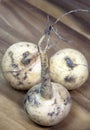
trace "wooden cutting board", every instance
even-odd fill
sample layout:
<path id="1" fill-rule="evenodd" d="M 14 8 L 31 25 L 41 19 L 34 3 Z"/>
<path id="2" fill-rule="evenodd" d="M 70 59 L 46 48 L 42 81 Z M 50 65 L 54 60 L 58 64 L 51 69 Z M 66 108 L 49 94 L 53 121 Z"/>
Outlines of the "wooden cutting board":
<path id="1" fill-rule="evenodd" d="M 90 76 L 84 85 L 76 90 L 70 91 L 72 98 L 73 102 L 72 103 L 72 107 L 70 112 L 66 119 L 65 118 L 62 122 L 55 126 L 51 127 L 42 127 L 32 122 L 27 116 L 23 108 L 23 100 L 26 92 L 18 91 L 13 89 L 5 80 L 1 71 L 1 65 L 0 67 L 0 130 L 90 130 Z M 41 36 L 45 27 L 47 20 L 47 16 L 46 12 L 53 16 L 56 16 L 49 13 L 50 8 L 50 5 L 54 7 L 55 11 L 59 14 L 57 15 L 62 14 L 62 10 L 57 10 L 58 7 L 52 3 L 47 2 L 46 11 L 42 11 L 45 4 L 46 3 L 41 2 L 37 0 L 38 4 L 32 3 L 32 0 L 31 1 L 19 0 L 1 0 L 0 3 L 0 63 L 1 61 L 4 53 L 9 46 L 17 42 L 23 41 L 32 42 L 36 44 Z M 73 19 L 72 24 L 78 23 L 77 27 L 78 25 L 79 31 L 75 28 L 76 25 L 70 27 L 71 23 L 65 22 L 60 22 L 55 26 L 58 30 L 58 32 L 64 36 L 67 40 L 72 41 L 69 43 L 65 43 L 56 37 L 54 35 L 51 39 L 51 43 L 58 42 L 55 46 L 51 48 L 49 52 L 49 56 L 53 55 L 55 52 L 63 48 L 72 48 L 76 49 L 80 51 L 86 56 L 89 66 L 89 71 L 90 69 L 90 42 L 89 38 L 90 34 L 90 21 L 88 21 L 90 18 L 87 14 L 83 16 L 79 14 L 79 16 L 77 15 L 73 15 L 72 17 Z M 55 20 L 54 18 L 50 17 L 50 21 L 52 24 Z M 82 6 L 83 4 L 83 0 L 82 0 L 78 0 L 80 5 L 82 1 L 82 5 L 79 7 L 84 7 Z M 87 10 L 89 5 L 84 2 L 84 5 Z M 60 8 L 64 7 L 63 6 L 63 1 L 61 5 L 59 4 Z M 68 4 L 69 9 L 67 10 L 71 10 Z M 72 0 L 73 4 L 74 0 Z M 40 7 L 37 6 L 40 5 Z M 76 21 L 73 20 L 76 19 Z M 67 1 L 66 4 L 67 6 Z M 57 12 L 60 11 L 59 13 Z M 67 19 L 68 21 L 68 16 Z"/>

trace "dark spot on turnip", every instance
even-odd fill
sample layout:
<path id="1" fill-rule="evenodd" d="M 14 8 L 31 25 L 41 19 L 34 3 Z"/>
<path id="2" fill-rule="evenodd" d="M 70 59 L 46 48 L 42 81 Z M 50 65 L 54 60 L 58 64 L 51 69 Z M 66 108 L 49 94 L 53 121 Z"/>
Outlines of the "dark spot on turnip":
<path id="1" fill-rule="evenodd" d="M 11 51 L 9 51 L 8 54 L 10 57 L 13 56 L 13 52 Z"/>
<path id="2" fill-rule="evenodd" d="M 20 80 L 17 86 L 22 85 L 24 83 L 21 81 Z"/>
<path id="3" fill-rule="evenodd" d="M 30 94 L 28 94 L 25 98 L 26 101 L 25 102 L 27 101 L 31 103 L 32 106 L 34 106 L 38 107 L 40 104 L 40 103 L 36 96 L 35 97 L 35 93 L 39 93 L 38 92 L 37 88 L 36 90 L 32 90 L 31 89 Z"/>
<path id="4" fill-rule="evenodd" d="M 64 78 L 65 82 L 74 82 L 75 80 L 76 79 L 72 76 L 67 76 Z"/>
<path id="5" fill-rule="evenodd" d="M 34 105 L 38 107 L 40 104 L 40 103 L 36 98 L 35 96 L 34 101 Z"/>
<path id="6" fill-rule="evenodd" d="M 24 75 L 23 79 L 24 81 L 27 77 L 27 72 L 25 72 Z"/>
<path id="7" fill-rule="evenodd" d="M 60 107 L 56 107 L 56 109 L 55 107 L 53 111 L 48 113 L 48 116 L 51 116 L 52 119 L 53 116 L 57 116 L 60 112 Z"/>
<path id="8" fill-rule="evenodd" d="M 11 51 L 9 51 L 8 54 L 9 55 L 11 59 L 11 63 L 14 64 L 13 52 Z"/>
<path id="9" fill-rule="evenodd" d="M 21 61 L 22 64 L 27 65 L 29 64 L 31 60 L 29 56 L 31 54 L 27 51 L 21 55 L 23 56 L 23 57 Z"/>
<path id="10" fill-rule="evenodd" d="M 24 59 L 25 58 L 28 56 L 29 56 L 30 52 L 29 54 L 29 51 L 27 51 L 22 54 Z"/>
<path id="11" fill-rule="evenodd" d="M 13 71 L 12 70 L 12 74 L 15 78 L 19 79 L 19 74 L 21 73 Z"/>
<path id="12" fill-rule="evenodd" d="M 22 64 L 27 65 L 30 63 L 31 59 L 23 59 L 21 60 Z"/>
<path id="13" fill-rule="evenodd" d="M 66 99 L 65 101 L 64 99 L 64 105 L 66 105 L 70 103 L 71 103 L 71 97 L 69 95 Z"/>
<path id="14" fill-rule="evenodd" d="M 14 63 L 12 65 L 13 68 L 18 68 L 18 65 Z"/>
<path id="15" fill-rule="evenodd" d="M 72 69 L 76 66 L 73 62 L 69 57 L 65 57 L 65 59 L 67 66 L 71 68 Z"/>
<path id="16" fill-rule="evenodd" d="M 60 112 L 60 107 L 57 107 L 56 111 L 58 111 L 54 114 L 57 116 Z"/>
<path id="17" fill-rule="evenodd" d="M 53 112 L 49 112 L 48 115 L 49 116 L 52 118 L 52 117 L 55 113 L 54 110 Z"/>

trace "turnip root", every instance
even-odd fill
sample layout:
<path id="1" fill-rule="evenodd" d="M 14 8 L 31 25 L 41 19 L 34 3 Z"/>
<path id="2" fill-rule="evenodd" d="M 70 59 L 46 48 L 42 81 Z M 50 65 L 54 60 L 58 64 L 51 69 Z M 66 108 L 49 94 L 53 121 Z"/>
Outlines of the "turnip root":
<path id="1" fill-rule="evenodd" d="M 24 42 L 19 42 L 17 43 L 16 43 L 9 47 L 3 57 L 2 62 L 2 68 L 5 79 L 11 84 L 11 86 L 17 89 L 23 90 L 28 89 L 34 85 L 40 82 L 41 72 L 41 64 L 40 57 L 38 53 L 38 50 L 37 45 L 33 44 L 34 43 Z"/>
<path id="2" fill-rule="evenodd" d="M 63 120 L 68 114 L 70 110 L 71 106 L 71 97 L 69 93 L 66 88 L 61 85 L 57 83 L 51 82 L 50 77 L 48 63 L 47 51 L 49 38 L 49 34 L 45 33 L 41 38 L 38 44 L 40 56 L 41 58 L 41 83 L 34 86 L 29 90 L 25 97 L 24 103 L 24 107 L 31 120 L 32 120 L 38 124 L 40 125 L 47 126 L 51 126 L 56 124 Z M 46 41 L 47 41 L 47 46 L 43 49 L 42 50 L 41 44 Z"/>
<path id="3" fill-rule="evenodd" d="M 79 87 L 87 80 L 89 72 L 88 68 L 88 64 L 86 59 L 84 55 L 78 51 L 74 49 L 66 48 L 68 49 L 64 49 L 59 51 L 51 57 L 50 62 L 50 72 L 51 78 L 54 82 L 59 83 L 63 85 L 69 90 L 71 90 Z"/>

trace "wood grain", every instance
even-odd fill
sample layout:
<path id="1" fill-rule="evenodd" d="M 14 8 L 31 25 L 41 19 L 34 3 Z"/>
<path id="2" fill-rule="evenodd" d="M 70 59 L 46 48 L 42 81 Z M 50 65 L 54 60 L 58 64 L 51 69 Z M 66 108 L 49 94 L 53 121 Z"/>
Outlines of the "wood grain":
<path id="1" fill-rule="evenodd" d="M 65 12 L 75 9 L 81 9 L 79 8 L 83 9 L 90 10 L 88 6 L 85 5 L 81 2 L 80 2 L 73 0 L 67 0 L 69 1 L 63 0 L 51 0 L 53 1 L 47 0 L 37 0 L 39 1 L 31 0 L 25 0 L 28 2 L 36 7 L 37 7 L 43 11 L 47 13 L 55 18 L 57 18 L 64 14 Z M 89 17 L 90 19 L 90 13 L 86 13 L 82 12 L 84 13 L 78 13 L 78 16 L 77 14 L 73 17 L 74 14 L 72 15 L 65 16 L 64 18 L 59 21 L 63 23 L 66 25 L 70 28 L 76 31 L 89 39 L 90 39 L 90 32 L 89 27 L 90 29 L 90 24 L 88 22 L 89 19 L 90 21 Z M 51 3 L 53 2 L 54 4 Z M 84 27 L 85 25 L 85 29 Z"/>
<path id="2" fill-rule="evenodd" d="M 24 110 L 23 105 L 23 100 L 26 92 L 18 91 L 12 88 L 5 80 L 1 71 L 1 64 L 0 67 L 0 130 L 53 130 L 90 130 L 90 76 L 84 85 L 76 90 L 70 91 L 72 98 L 72 107 L 70 112 L 66 119 L 57 125 L 52 127 L 42 127 L 32 122 L 27 116 L 27 115 Z M 21 0 L 1 0 L 0 3 L 0 63 L 1 61 L 4 53 L 8 47 L 16 42 L 25 41 L 32 42 L 36 44 L 41 36 L 45 27 L 47 19 L 46 17 L 47 15 L 46 13 L 29 4 L 25 0 L 19 1 Z M 71 28 L 69 25 L 64 24 L 60 21 L 55 27 L 57 28 L 59 33 L 61 34 L 67 39 L 71 41 L 70 43 L 65 43 L 59 39 L 53 34 L 52 33 L 51 39 L 51 43 L 58 42 L 55 46 L 51 48 L 49 52 L 49 56 L 53 55 L 55 52 L 63 48 L 73 48 L 78 50 L 82 52 L 86 57 L 89 65 L 89 70 L 90 68 L 90 41 L 86 35 L 83 35 L 87 29 L 88 28 L 84 26 L 84 30 L 82 25 L 81 27 L 82 33 L 75 31 L 75 27 L 76 25 Z M 73 2 L 82 2 L 81 7 L 84 6 L 88 9 L 88 4 L 83 0 L 75 1 L 73 0 Z M 79 18 L 80 16 L 87 21 L 88 21 L 87 25 L 90 25 L 90 21 L 87 20 L 87 15 L 85 19 L 81 14 L 79 14 Z M 63 2 L 60 7 L 63 5 L 65 10 L 65 5 L 67 5 L 67 2 L 63 1 L 64 5 Z M 55 20 L 54 18 L 50 17 L 50 21 L 52 24 Z M 56 6 L 58 8 L 56 4 L 50 3 L 52 6 Z M 74 19 L 76 19 L 77 15 L 73 15 Z M 44 8 L 44 5 L 42 5 L 40 8 Z M 68 4 L 68 8 L 74 8 L 69 7 L 70 4 Z M 90 34 L 88 31 L 88 36 L 90 36 Z M 44 3 L 42 3 L 41 1 L 40 5 Z M 76 7 L 77 4 L 74 3 Z M 47 11 L 48 9 L 50 7 L 47 7 Z"/>

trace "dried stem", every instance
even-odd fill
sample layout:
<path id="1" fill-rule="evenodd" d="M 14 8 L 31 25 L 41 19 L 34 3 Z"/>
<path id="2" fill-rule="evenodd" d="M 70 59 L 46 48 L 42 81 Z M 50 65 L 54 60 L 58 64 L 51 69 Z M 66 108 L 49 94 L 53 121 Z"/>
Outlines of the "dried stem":
<path id="1" fill-rule="evenodd" d="M 79 12 L 90 12 L 89 10 L 81 9 L 74 9 L 76 10 L 72 10 L 63 14 L 63 15 L 56 20 L 52 26 L 53 26 L 58 23 L 58 21 L 62 20 L 63 17 L 69 14 Z"/>
<path id="2" fill-rule="evenodd" d="M 71 43 L 71 41 L 66 39 L 67 38 L 65 38 L 53 27 L 52 26 L 52 30 L 58 38 L 65 42 L 70 43 Z"/>
<path id="3" fill-rule="evenodd" d="M 58 38 L 65 42 L 70 43 L 72 42 L 66 39 L 60 34 L 59 34 L 55 28 L 54 29 L 54 25 L 56 25 L 59 21 L 63 19 L 63 17 L 72 13 L 81 12 L 90 12 L 89 10 L 81 9 L 74 9 L 76 10 L 72 10 L 70 11 L 65 13 L 57 19 L 56 20 L 53 24 L 48 27 L 50 32 L 52 30 Z"/>
<path id="4" fill-rule="evenodd" d="M 49 72 L 49 66 L 47 52 L 49 40 L 50 36 L 48 34 L 44 34 L 41 38 L 38 43 L 39 53 L 40 51 L 41 65 L 41 69 L 42 67 L 41 72 L 41 79 L 42 81 L 40 91 L 42 97 L 46 99 L 48 99 L 52 98 L 52 93 L 53 95 L 52 90 L 51 82 Z M 42 50 L 41 44 L 45 43 L 44 42 L 46 43 L 46 47 L 43 49 Z M 43 40 L 47 39 L 46 40 L 46 41 Z"/>

